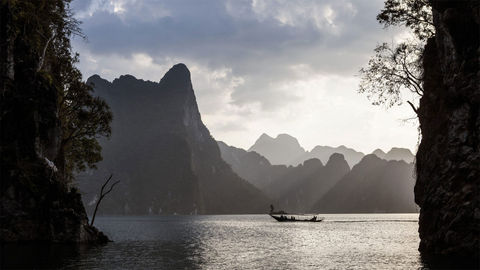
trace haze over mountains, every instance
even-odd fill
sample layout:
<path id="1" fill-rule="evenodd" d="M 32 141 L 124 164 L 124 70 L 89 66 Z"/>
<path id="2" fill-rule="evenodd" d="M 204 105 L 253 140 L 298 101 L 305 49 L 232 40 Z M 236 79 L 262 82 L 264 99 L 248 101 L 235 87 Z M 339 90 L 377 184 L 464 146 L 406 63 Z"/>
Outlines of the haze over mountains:
<path id="1" fill-rule="evenodd" d="M 313 212 L 326 213 L 361 213 L 384 212 L 416 212 L 418 209 L 414 201 L 413 191 L 415 183 L 413 176 L 414 172 L 414 167 L 412 163 L 407 163 L 402 160 L 398 161 L 393 160 L 388 161 L 371 154 L 366 156 L 347 174 L 340 180 L 319 200 L 315 204 L 311 209 Z"/>
<path id="2" fill-rule="evenodd" d="M 343 154 L 350 167 L 352 167 L 360 161 L 365 155 L 365 154 L 343 145 L 336 147 L 316 145 L 311 151 L 306 151 L 300 144 L 297 139 L 287 134 L 280 134 L 275 138 L 263 133 L 248 150 L 250 152 L 254 151 L 267 158 L 273 165 L 291 165 L 295 166 L 301 164 L 306 160 L 313 158 L 317 158 L 325 164 L 333 153 L 338 153 Z M 395 147 L 386 153 L 379 148 L 372 153 L 383 159 L 390 160 L 403 160 L 408 163 L 413 162 L 414 156 L 409 149 Z"/>
<path id="3" fill-rule="evenodd" d="M 190 79 L 190 73 L 185 65 L 179 64 L 172 67 L 159 82 L 144 81 L 127 74 L 110 82 L 96 75 L 89 78 L 88 83 L 94 86 L 96 94 L 104 98 L 111 106 L 114 116 L 111 139 L 101 141 L 104 160 L 98 164 L 98 169 L 78 182 L 88 209 L 92 209 L 97 198 L 96 194 L 103 180 L 111 173 L 122 182 L 102 203 L 101 214 L 217 214 L 266 213 L 271 202 L 279 209 L 294 212 L 322 211 L 327 212 L 416 212 L 413 201 L 413 164 L 402 161 L 389 161 L 342 146 L 338 147 L 318 146 L 307 152 L 293 136 L 281 134 L 273 138 L 264 133 L 248 151 L 215 141 L 201 120 Z M 395 148 L 387 153 L 376 151 L 377 155 L 387 158 L 410 159 L 410 151 Z"/>
<path id="4" fill-rule="evenodd" d="M 416 212 L 417 208 L 414 202 L 413 193 L 414 180 L 413 175 L 414 165 L 403 160 L 398 161 L 382 159 L 373 154 L 363 156 L 360 161 L 351 168 L 343 154 L 333 153 L 324 164 L 319 158 L 311 158 L 296 166 L 272 165 L 269 160 L 256 152 L 249 152 L 243 149 L 230 146 L 222 142 L 218 142 L 223 159 L 228 163 L 237 174 L 259 188 L 273 200 L 277 209 L 282 209 L 288 212 L 314 212 L 318 213 L 327 212 L 331 213 L 338 212 L 346 213 L 371 212 Z M 271 145 L 276 144 L 262 135 Z M 295 141 L 290 138 L 282 141 Z M 397 149 L 389 152 L 396 153 Z M 281 144 L 276 145 L 279 149 Z M 336 149 L 346 149 L 340 147 Z"/>

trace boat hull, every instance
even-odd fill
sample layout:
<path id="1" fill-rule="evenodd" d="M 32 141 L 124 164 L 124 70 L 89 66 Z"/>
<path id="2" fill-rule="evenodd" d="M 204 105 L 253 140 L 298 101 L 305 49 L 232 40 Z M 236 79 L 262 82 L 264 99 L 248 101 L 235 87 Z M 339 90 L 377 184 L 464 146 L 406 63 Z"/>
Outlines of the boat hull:
<path id="1" fill-rule="evenodd" d="M 280 222 L 319 222 L 323 221 L 323 218 L 312 218 L 300 219 L 294 218 L 295 215 L 274 215 L 270 214 L 271 217 Z"/>

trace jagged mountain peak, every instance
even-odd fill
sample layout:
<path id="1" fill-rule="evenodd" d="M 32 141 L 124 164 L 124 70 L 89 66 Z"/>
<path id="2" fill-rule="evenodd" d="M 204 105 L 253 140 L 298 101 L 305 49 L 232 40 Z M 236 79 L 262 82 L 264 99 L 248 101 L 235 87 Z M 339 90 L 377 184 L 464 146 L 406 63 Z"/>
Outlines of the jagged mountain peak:
<path id="1" fill-rule="evenodd" d="M 265 133 L 262 133 L 260 137 L 256 140 L 256 142 L 264 140 L 274 140 L 274 138 Z"/>
<path id="2" fill-rule="evenodd" d="M 312 159 L 305 160 L 303 164 L 303 166 L 308 167 L 319 167 L 323 166 L 322 162 L 317 158 L 310 158 Z"/>
<path id="3" fill-rule="evenodd" d="M 188 89 L 192 88 L 191 77 L 190 72 L 186 65 L 181 63 L 175 65 L 171 68 L 169 70 L 163 77 L 160 81 L 160 85 L 167 88 L 174 90 Z"/>
<path id="4" fill-rule="evenodd" d="M 339 153 L 333 153 L 329 158 L 326 164 L 326 166 L 332 166 L 330 165 L 334 164 L 342 162 L 346 162 L 344 155 Z"/>
<path id="5" fill-rule="evenodd" d="M 234 173 L 230 167 L 221 158 L 219 147 L 203 123 L 197 105 L 188 69 L 184 64 L 177 64 L 171 68 L 159 82 L 145 81 L 130 75 L 121 76 L 112 83 L 103 83 L 94 86 L 97 94 L 105 96 L 106 101 L 110 104 L 114 117 L 112 124 L 113 133 L 110 139 L 102 141 L 102 152 L 104 159 L 99 165 L 94 178 L 101 178 L 105 172 L 112 171 L 124 178 L 117 194 L 128 194 L 123 196 L 113 196 L 104 201 L 103 213 L 128 214 L 163 214 L 180 213 L 184 214 L 205 213 L 257 213 L 263 211 L 264 205 L 268 205 L 268 200 L 263 193 Z M 84 183 L 80 186 L 85 193 L 95 194 L 92 183 Z M 90 79 L 95 82 L 104 82 L 98 75 Z"/>
<path id="6" fill-rule="evenodd" d="M 278 134 L 275 139 L 271 137 L 264 132 L 248 150 L 249 152 L 254 151 L 266 157 L 272 164 L 285 165 L 293 165 L 291 162 L 305 153 L 305 150 L 302 148 L 297 139 L 290 135 L 286 134 Z"/>
<path id="7" fill-rule="evenodd" d="M 386 154 L 383 150 L 378 148 L 379 149 L 374 150 L 372 153 L 372 154 L 376 155 L 381 158 L 384 158 Z"/>

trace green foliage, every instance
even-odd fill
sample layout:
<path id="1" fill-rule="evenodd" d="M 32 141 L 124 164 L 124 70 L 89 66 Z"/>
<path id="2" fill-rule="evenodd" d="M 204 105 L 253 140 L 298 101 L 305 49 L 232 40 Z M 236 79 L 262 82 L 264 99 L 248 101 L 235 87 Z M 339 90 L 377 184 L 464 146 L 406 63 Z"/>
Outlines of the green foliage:
<path id="1" fill-rule="evenodd" d="M 108 105 L 104 100 L 94 96 L 92 88 L 82 81 L 82 75 L 75 65 L 78 61 L 78 55 L 72 51 L 70 40 L 74 35 L 84 37 L 79 27 L 79 22 L 74 18 L 69 6 L 71 0 L 1 0 L 2 22 L 6 23 L 4 28 L 6 39 L 1 45 L 7 56 L 1 59 L 2 74 L 10 74 L 12 69 L 15 74 L 6 76 L 10 79 L 8 84 L 16 85 L 20 91 L 11 91 L 23 99 L 56 99 L 56 105 L 45 109 L 49 111 L 56 109 L 52 114 L 53 121 L 59 120 L 61 135 L 58 153 L 54 162 L 66 180 L 71 180 L 75 172 L 95 167 L 95 163 L 101 160 L 101 147 L 97 139 L 102 136 L 109 137 L 111 133 L 110 124 L 112 120 L 112 114 Z M 55 96 L 46 96 L 46 93 L 52 93 L 47 89 L 53 89 Z M 2 91 L 6 91 L 7 82 L 3 82 Z"/>
<path id="2" fill-rule="evenodd" d="M 95 163 L 102 160 L 101 151 L 101 147 L 97 139 L 102 136 L 109 137 L 111 133 L 110 124 L 112 120 L 112 114 L 108 105 L 104 100 L 98 97 L 94 97 L 92 88 L 73 76 L 74 80 L 69 83 L 69 87 L 64 91 L 60 107 L 60 113 L 63 139 L 62 137 L 61 147 L 65 154 L 66 161 L 64 171 L 66 177 L 72 177 L 74 172 L 84 171 L 87 168 L 95 168 Z"/>

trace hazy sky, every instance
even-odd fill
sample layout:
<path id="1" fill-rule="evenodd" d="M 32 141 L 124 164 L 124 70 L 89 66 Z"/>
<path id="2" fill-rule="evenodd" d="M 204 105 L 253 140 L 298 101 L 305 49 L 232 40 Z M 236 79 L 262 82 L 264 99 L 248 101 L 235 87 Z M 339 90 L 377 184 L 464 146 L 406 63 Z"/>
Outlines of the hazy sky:
<path id="1" fill-rule="evenodd" d="M 358 70 L 366 64 L 376 44 L 382 42 L 394 42 L 407 36 L 406 32 L 399 29 L 386 31 L 374 19 L 383 5 L 383 0 L 277 0 L 230 0 L 173 0 L 169 1 L 151 0 L 74 0 L 72 6 L 77 17 L 83 22 L 81 26 L 88 38 L 87 42 L 78 38 L 73 41 L 74 48 L 80 55 L 79 67 L 85 79 L 94 74 L 110 80 L 125 74 L 157 82 L 171 66 L 180 62 L 185 63 L 191 71 L 193 84 L 203 121 L 216 139 L 238 147 L 248 148 L 264 132 L 272 136 L 282 133 L 292 134 L 308 151 L 316 145 L 345 145 L 367 153 L 377 148 L 388 150 L 393 146 L 405 147 L 415 151 L 418 139 L 417 123 L 402 121 L 415 115 L 407 105 L 387 109 L 371 105 L 366 96 L 357 94 Z"/>

